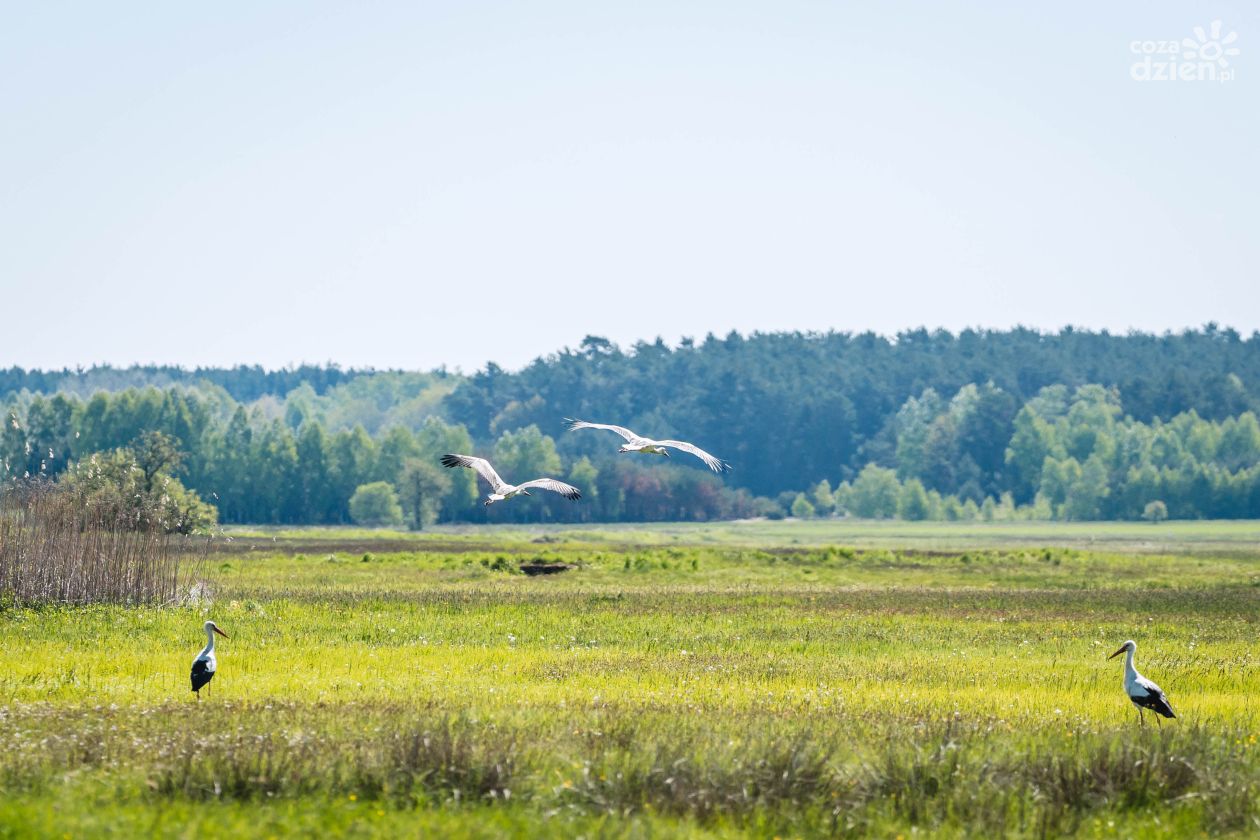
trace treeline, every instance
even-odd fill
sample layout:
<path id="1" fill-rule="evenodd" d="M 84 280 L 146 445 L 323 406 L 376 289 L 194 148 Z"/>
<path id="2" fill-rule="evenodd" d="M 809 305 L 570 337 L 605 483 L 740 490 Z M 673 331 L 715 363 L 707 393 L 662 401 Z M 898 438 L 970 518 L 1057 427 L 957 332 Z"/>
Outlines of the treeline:
<path id="1" fill-rule="evenodd" d="M 208 385 L 221 388 L 233 399 L 242 402 L 250 402 L 265 396 L 283 396 L 304 383 L 318 395 L 333 387 L 376 372 L 360 370 L 343 370 L 335 365 L 320 366 L 308 365 L 269 371 L 259 366 L 238 366 L 230 368 L 198 368 L 190 370 L 174 366 L 138 365 L 122 368 L 105 365 L 95 365 L 89 368 L 67 369 L 52 371 L 26 370 L 16 366 L 0 370 L 0 403 L 21 392 L 48 394 L 60 392 L 89 396 L 98 391 L 118 391 L 130 388 Z"/>
<path id="2" fill-rule="evenodd" d="M 517 374 L 491 366 L 464 381 L 443 404 L 448 418 L 465 425 L 476 440 L 532 422 L 547 430 L 560 415 L 615 422 L 658 436 L 681 435 L 736 465 L 733 482 L 764 496 L 824 480 L 851 479 L 869 462 L 894 466 L 897 415 L 907 400 L 929 389 L 951 396 L 970 383 L 992 383 L 1002 404 L 985 405 L 962 443 L 985 472 L 998 473 L 1018 409 L 1046 386 L 1099 384 L 1123 396 L 1123 413 L 1145 423 L 1194 410 L 1203 418 L 1218 420 L 1260 409 L 1260 333 L 1244 339 L 1237 332 L 1209 327 L 1174 335 L 1118 335 L 1070 330 L 1050 335 L 1031 330 L 945 332 L 909 331 L 892 338 L 875 335 L 774 333 L 688 341 L 673 349 L 660 342 L 638 344 L 627 352 L 600 338 L 587 338 L 580 347 L 537 360 Z"/>
<path id="3" fill-rule="evenodd" d="M 941 519 L 1074 519 L 1254 518 L 1260 516 L 1260 423 L 1251 411 L 1220 421 L 1206 420 L 1193 411 L 1147 424 L 1121 415 L 1118 392 L 1090 384 L 1072 391 L 1061 385 L 1046 388 L 1021 408 L 1013 420 L 1013 432 L 1000 458 L 989 464 L 974 449 L 984 439 L 967 431 L 986 427 L 993 418 L 988 412 L 1008 403 L 998 388 L 968 385 L 946 402 L 930 389 L 907 402 L 897 416 L 893 468 L 869 463 L 852 482 L 846 481 L 834 489 L 827 481 L 779 501 L 798 516 L 845 514 L 868 518 Z"/>
<path id="4" fill-rule="evenodd" d="M 432 521 L 485 521 L 487 516 L 470 470 L 446 471 L 434 466 L 442 453 L 486 451 L 505 477 L 564 477 L 584 488 L 584 501 L 578 506 L 550 494 L 539 494 L 526 503 L 494 508 L 494 522 L 720 519 L 753 515 L 758 511 L 754 498 L 697 469 L 668 470 L 626 460 L 596 464 L 584 457 L 561 459 L 555 440 L 534 426 L 505 431 L 484 445 L 476 445 L 464 427 L 431 415 L 415 430 L 395 425 L 374 438 L 361 427 L 329 432 L 321 421 L 291 411 L 286 422 L 237 404 L 226 416 L 221 403 L 190 390 L 145 388 L 94 396 L 86 401 L 63 394 L 35 397 L 8 410 L 0 437 L 0 472 L 11 478 L 38 476 L 59 477 L 95 453 L 141 450 L 145 435 L 158 432 L 172 440 L 180 454 L 177 468 L 170 470 L 180 483 L 217 508 L 220 523 L 334 524 L 353 521 L 351 502 L 360 486 L 386 482 L 397 498 L 399 515 L 368 514 L 368 523 L 422 525 Z M 426 496 L 406 503 L 408 487 Z M 427 466 L 430 475 L 416 475 Z"/>
<path id="5" fill-rule="evenodd" d="M 132 446 L 146 431 L 168 434 L 182 452 L 177 473 L 183 484 L 216 506 L 223 522 L 338 523 L 352 520 L 351 500 L 363 485 L 385 485 L 361 496 L 357 508 L 388 521 L 480 521 L 713 519 L 757 515 L 843 515 L 942 518 L 1026 516 L 1084 519 L 1158 517 L 1160 505 L 1170 517 L 1258 517 L 1256 413 L 1260 406 L 1260 337 L 1209 327 L 1165 336 L 1080 332 L 908 332 L 897 336 L 762 334 L 620 348 L 596 337 L 512 373 L 491 365 L 471 378 L 437 372 L 343 372 L 331 367 L 272 372 L 238 367 L 215 378 L 188 372 L 184 383 L 78 395 L 91 372 L 9 372 L 22 386 L 10 394 L 0 441 L 0 467 L 11 476 L 62 473 L 75 459 Z M 448 450 L 489 455 L 509 481 L 551 474 L 584 488 L 581 505 L 545 496 L 484 511 L 470 474 L 424 471 Z M 564 433 L 564 416 L 623 424 L 657 437 L 683 436 L 735 464 L 735 471 L 718 479 L 690 460 L 614 455 L 619 439 L 605 432 Z M 126 375 L 166 376 L 173 368 L 135 368 Z"/>

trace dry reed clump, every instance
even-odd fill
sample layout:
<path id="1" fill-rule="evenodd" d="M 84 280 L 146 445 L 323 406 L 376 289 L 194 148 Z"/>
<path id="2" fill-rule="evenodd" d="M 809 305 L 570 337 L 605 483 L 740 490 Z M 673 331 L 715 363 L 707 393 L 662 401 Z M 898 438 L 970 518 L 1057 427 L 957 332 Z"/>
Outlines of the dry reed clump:
<path id="1" fill-rule="evenodd" d="M 1129 733 L 1092 736 L 1083 745 L 1057 749 L 1038 746 L 1024 752 L 977 735 L 953 732 L 948 728 L 932 731 L 911 730 L 891 739 L 882 755 L 850 755 L 824 732 L 804 731 L 793 736 L 747 737 L 725 743 L 678 737 L 632 753 L 621 750 L 589 756 L 575 775 L 553 791 L 561 800 L 586 812 L 626 815 L 645 809 L 693 818 L 703 823 L 720 817 L 789 819 L 792 814 L 821 816 L 832 832 L 862 835 L 887 818 L 931 829 L 958 823 L 982 829 L 991 836 L 1032 829 L 1051 834 L 1072 833 L 1090 816 L 1201 804 L 1204 828 L 1233 831 L 1256 823 L 1260 802 L 1229 759 L 1229 740 L 1200 729 L 1143 735 L 1136 742 Z M 640 733 L 639 744 L 648 745 L 662 733 Z"/>
<path id="2" fill-rule="evenodd" d="M 700 744 L 683 739 L 668 743 L 658 742 L 652 752 L 638 755 L 624 752 L 588 757 L 574 780 L 566 780 L 556 792 L 567 800 L 595 813 L 627 814 L 648 806 L 657 811 L 706 821 L 720 817 L 779 811 L 792 812 L 828 801 L 838 778 L 829 765 L 834 748 L 824 739 L 817 739 L 809 732 L 787 738 L 770 737 L 750 743 Z"/>
<path id="3" fill-rule="evenodd" d="M 244 729 L 206 734 L 186 733 L 156 746 L 147 786 L 156 794 L 196 799 L 219 798 L 242 800 L 351 792 L 364 799 L 392 801 L 396 806 L 411 807 L 429 804 L 508 800 L 517 761 L 518 742 L 511 733 L 500 736 L 462 721 L 439 720 L 413 724 L 402 731 L 375 734 L 359 739 L 335 739 L 311 733 L 250 732 Z"/>
<path id="4" fill-rule="evenodd" d="M 206 540 L 166 533 L 153 517 L 102 505 L 48 481 L 38 480 L 11 484 L 0 489 L 0 598 L 21 604 L 174 603 L 186 595 L 199 576 L 205 559 Z"/>

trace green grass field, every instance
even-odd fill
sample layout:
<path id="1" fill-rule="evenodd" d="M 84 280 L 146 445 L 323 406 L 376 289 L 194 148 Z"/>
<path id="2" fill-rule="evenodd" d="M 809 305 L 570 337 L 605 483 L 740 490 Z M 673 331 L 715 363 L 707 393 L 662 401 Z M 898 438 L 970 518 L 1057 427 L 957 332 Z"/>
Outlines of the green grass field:
<path id="1" fill-rule="evenodd" d="M 339 832 L 354 836 L 991 836 L 1253 836 L 1260 831 L 1260 676 L 1256 621 L 1260 614 L 1260 527 L 1255 523 L 1134 525 L 786 523 L 662 527 L 442 529 L 418 536 L 373 532 L 236 530 L 208 557 L 208 598 L 182 607 L 4 608 L 0 616 L 0 836 L 280 836 Z M 1138 640 L 1138 667 L 1167 690 L 1180 719 L 1142 728 L 1121 690 L 1121 663 L 1105 658 L 1127 637 Z M 188 690 L 188 668 L 210 616 L 233 637 L 219 645 L 219 675 L 199 703 Z M 525 577 L 515 568 L 531 558 L 577 565 L 559 576 Z"/>

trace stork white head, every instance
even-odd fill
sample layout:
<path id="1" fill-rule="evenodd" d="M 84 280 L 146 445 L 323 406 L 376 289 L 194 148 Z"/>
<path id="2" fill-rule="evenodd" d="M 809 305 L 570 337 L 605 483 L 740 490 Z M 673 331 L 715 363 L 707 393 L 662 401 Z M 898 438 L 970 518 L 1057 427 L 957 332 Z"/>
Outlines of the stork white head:
<path id="1" fill-rule="evenodd" d="M 225 638 L 229 638 L 228 635 L 218 628 L 214 621 L 206 621 L 204 625 L 204 629 L 209 637 L 213 632 Z"/>
<path id="2" fill-rule="evenodd" d="M 1110 659 L 1128 651 L 1135 652 L 1137 646 L 1135 641 L 1131 640 L 1127 640 L 1123 644 L 1117 651 L 1107 658 Z"/>

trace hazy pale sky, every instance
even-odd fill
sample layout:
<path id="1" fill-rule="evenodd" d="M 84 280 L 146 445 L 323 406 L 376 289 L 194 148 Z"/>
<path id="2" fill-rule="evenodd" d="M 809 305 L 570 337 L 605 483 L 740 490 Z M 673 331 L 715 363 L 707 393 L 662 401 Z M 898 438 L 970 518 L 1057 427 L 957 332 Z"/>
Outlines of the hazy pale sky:
<path id="1" fill-rule="evenodd" d="M 3 3 L 0 24 L 0 366 L 55 367 L 99 362 L 200 364 L 334 362 L 356 366 L 477 369 L 490 359 L 510 368 L 596 333 L 623 342 L 740 331 L 996 326 L 1177 329 L 1214 320 L 1247 333 L 1260 328 L 1260 96 L 1260 6 L 1254 3 L 1111 1 L 1103 3 L 679 3 Z M 1162 50 L 1221 19 L 1232 81 L 1133 80 L 1142 49 Z"/>

